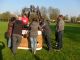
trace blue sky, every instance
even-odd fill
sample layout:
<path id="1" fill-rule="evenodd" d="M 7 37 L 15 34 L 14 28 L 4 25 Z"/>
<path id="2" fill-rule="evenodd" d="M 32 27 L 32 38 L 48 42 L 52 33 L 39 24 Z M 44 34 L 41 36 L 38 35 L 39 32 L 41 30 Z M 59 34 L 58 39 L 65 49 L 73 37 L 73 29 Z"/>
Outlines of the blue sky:
<path id="1" fill-rule="evenodd" d="M 29 5 L 33 5 L 37 6 L 37 5 L 41 7 L 42 6 L 49 8 L 47 7 L 51 6 L 52 6 L 52 7 L 60 9 L 61 13 L 61 14 L 65 15 L 68 14 L 70 16 L 78 16 L 80 13 L 80 0 L 0 0 L 0 12 L 10 11 L 13 12 L 20 10 L 26 6 L 27 7 L 31 6 Z"/>

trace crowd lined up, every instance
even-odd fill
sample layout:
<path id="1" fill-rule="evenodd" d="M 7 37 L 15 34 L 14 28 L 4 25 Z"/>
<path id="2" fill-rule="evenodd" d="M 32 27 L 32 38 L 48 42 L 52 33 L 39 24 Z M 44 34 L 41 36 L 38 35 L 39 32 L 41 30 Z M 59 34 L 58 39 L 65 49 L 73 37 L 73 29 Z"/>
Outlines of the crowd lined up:
<path id="1" fill-rule="evenodd" d="M 51 34 L 50 36 L 51 30 L 49 26 L 49 22 L 46 20 L 45 20 L 44 16 L 43 18 L 39 10 L 39 7 L 36 8 L 38 9 L 34 9 L 34 6 L 30 6 L 30 12 L 29 10 L 27 14 L 25 10 L 23 13 L 23 14 L 17 17 L 12 17 L 9 21 L 8 26 L 7 33 L 8 47 L 10 47 L 14 55 L 16 52 L 16 50 L 20 43 L 22 39 L 22 36 L 26 36 L 24 35 L 22 34 L 22 30 L 25 30 L 23 29 L 28 30 L 28 33 L 25 35 L 28 37 L 29 37 L 31 44 L 31 49 L 34 54 L 36 53 L 37 44 L 37 40 L 38 32 L 37 33 L 38 30 L 42 31 L 42 34 L 43 38 L 45 41 L 47 45 L 49 51 L 52 50 L 51 43 L 51 39 L 50 38 Z M 56 25 L 55 38 L 56 44 L 55 45 L 57 50 L 60 50 L 62 47 L 62 37 L 64 28 L 64 24 L 63 17 L 62 15 L 59 15 L 56 21 Z"/>

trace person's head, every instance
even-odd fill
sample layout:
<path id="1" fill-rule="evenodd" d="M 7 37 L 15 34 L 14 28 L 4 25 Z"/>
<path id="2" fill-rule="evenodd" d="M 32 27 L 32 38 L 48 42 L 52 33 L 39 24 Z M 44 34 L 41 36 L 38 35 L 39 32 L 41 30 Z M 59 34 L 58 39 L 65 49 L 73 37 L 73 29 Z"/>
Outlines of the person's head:
<path id="1" fill-rule="evenodd" d="M 18 20 L 22 20 L 22 17 L 20 16 L 19 15 Z"/>
<path id="2" fill-rule="evenodd" d="M 16 20 L 16 17 L 11 17 L 10 22 L 12 22 Z"/>
<path id="3" fill-rule="evenodd" d="M 25 13 L 21 15 L 24 17 L 27 17 L 27 14 Z"/>
<path id="4" fill-rule="evenodd" d="M 39 21 L 35 18 L 33 18 L 33 21 Z"/>
<path id="5" fill-rule="evenodd" d="M 35 17 L 32 19 L 32 23 L 34 21 L 39 22 L 38 18 Z"/>
<path id="6" fill-rule="evenodd" d="M 63 15 L 59 15 L 57 19 L 58 20 L 63 20 Z"/>
<path id="7" fill-rule="evenodd" d="M 30 5 L 30 10 L 34 12 L 35 12 L 35 6 L 34 5 Z"/>

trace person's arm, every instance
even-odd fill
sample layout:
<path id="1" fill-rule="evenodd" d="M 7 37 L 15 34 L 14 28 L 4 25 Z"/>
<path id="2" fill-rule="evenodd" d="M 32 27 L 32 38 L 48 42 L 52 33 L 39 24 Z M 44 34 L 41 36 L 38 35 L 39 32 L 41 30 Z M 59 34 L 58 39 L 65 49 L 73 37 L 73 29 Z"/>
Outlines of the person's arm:
<path id="1" fill-rule="evenodd" d="M 43 22 L 41 27 L 44 28 L 46 24 Z"/>
<path id="2" fill-rule="evenodd" d="M 28 13 L 28 19 L 30 15 L 30 10 Z"/>
<path id="3" fill-rule="evenodd" d="M 42 30 L 42 29 L 40 25 L 38 26 L 40 27 L 38 27 L 41 32 Z"/>
<path id="4" fill-rule="evenodd" d="M 32 22 L 31 24 L 30 22 L 28 30 L 31 30 L 31 26 Z"/>

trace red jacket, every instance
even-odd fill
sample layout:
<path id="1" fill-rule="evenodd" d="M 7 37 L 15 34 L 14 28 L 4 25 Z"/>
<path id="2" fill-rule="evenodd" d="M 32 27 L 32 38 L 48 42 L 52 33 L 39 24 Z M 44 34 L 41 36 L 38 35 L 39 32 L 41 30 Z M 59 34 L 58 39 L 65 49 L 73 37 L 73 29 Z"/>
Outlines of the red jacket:
<path id="1" fill-rule="evenodd" d="M 28 24 L 29 20 L 28 17 L 22 17 L 22 20 L 23 24 Z"/>

